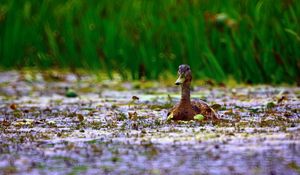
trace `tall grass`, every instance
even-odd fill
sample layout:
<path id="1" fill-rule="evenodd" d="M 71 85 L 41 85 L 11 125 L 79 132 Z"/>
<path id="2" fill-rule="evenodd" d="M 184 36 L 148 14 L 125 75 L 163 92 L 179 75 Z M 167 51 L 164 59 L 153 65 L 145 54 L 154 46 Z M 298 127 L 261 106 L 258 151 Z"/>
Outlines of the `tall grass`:
<path id="1" fill-rule="evenodd" d="M 240 82 L 265 83 L 279 83 L 283 82 L 292 83 L 299 79 L 300 71 L 300 5 L 297 0 L 282 1 L 278 0 L 232 0 L 228 1 L 216 0 L 191 0 L 187 1 L 179 0 L 153 0 L 149 1 L 143 0 L 112 0 L 91 1 L 69 0 L 64 1 L 38 0 L 1 0 L 0 5 L 0 65 L 4 68 L 24 67 L 23 66 L 43 68 L 83 68 L 106 71 L 110 76 L 113 72 L 117 72 L 125 79 L 130 78 L 137 79 L 143 77 L 156 80 L 165 70 L 176 73 L 177 65 L 184 63 L 190 64 L 194 74 L 197 78 L 214 79 L 219 82 L 224 81 L 230 76 Z"/>

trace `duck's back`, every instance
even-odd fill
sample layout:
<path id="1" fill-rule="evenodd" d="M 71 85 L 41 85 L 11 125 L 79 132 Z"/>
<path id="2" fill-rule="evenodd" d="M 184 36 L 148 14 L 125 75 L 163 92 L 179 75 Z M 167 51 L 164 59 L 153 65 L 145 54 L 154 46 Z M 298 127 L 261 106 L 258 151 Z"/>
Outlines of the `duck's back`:
<path id="1" fill-rule="evenodd" d="M 205 118 L 205 120 L 217 120 L 219 119 L 215 111 L 205 102 L 201 100 L 196 100 L 198 101 L 192 101 L 192 107 L 194 111 L 198 114 L 200 114 L 204 116 Z"/>
<path id="2" fill-rule="evenodd" d="M 204 116 L 205 118 L 205 120 L 217 120 L 219 119 L 217 113 L 205 102 L 201 100 L 196 100 L 198 101 L 192 101 L 191 104 L 187 105 L 182 105 L 178 104 L 176 105 L 171 109 L 169 111 L 167 115 L 168 117 L 171 113 L 173 116 L 172 120 L 193 120 L 193 118 L 196 114 L 200 114 Z"/>

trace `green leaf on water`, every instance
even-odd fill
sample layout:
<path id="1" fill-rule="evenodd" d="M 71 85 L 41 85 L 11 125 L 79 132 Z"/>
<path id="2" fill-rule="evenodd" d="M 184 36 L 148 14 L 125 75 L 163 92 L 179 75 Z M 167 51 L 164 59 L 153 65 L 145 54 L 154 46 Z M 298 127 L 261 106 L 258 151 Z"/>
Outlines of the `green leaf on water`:
<path id="1" fill-rule="evenodd" d="M 200 114 L 198 114 L 194 116 L 194 119 L 199 121 L 204 120 L 204 116 Z"/>
<path id="2" fill-rule="evenodd" d="M 67 88 L 66 91 L 65 96 L 68 97 L 72 98 L 73 97 L 77 97 L 78 95 L 77 94 L 73 89 Z"/>

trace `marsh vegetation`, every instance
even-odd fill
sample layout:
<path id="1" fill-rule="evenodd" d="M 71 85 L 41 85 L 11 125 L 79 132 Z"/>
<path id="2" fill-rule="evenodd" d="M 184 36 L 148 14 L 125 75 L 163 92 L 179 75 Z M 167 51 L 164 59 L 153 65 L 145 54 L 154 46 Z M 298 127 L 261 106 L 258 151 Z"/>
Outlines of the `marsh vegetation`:
<path id="1" fill-rule="evenodd" d="M 121 0 L 110 1 L 106 0 L 90 2 L 77 0 L 59 1 L 44 1 L 34 0 L 28 1 L 2 0 L 0 4 L 0 52 L 1 68 L 14 68 L 33 67 L 42 69 L 61 68 L 69 68 L 73 70 L 79 68 L 105 72 L 112 77 L 113 72 L 117 72 L 125 79 L 157 79 L 167 73 L 175 75 L 178 65 L 185 63 L 190 64 L 196 79 L 213 79 L 219 82 L 226 82 L 230 77 L 239 82 L 260 83 L 292 83 L 299 82 L 300 36 L 299 20 L 300 12 L 300 6 L 298 0 L 278 1 L 264 0 L 228 1 L 212 0 L 208 1 L 202 0 L 198 1 L 164 0 L 145 1 L 135 0 L 130 2 Z"/>

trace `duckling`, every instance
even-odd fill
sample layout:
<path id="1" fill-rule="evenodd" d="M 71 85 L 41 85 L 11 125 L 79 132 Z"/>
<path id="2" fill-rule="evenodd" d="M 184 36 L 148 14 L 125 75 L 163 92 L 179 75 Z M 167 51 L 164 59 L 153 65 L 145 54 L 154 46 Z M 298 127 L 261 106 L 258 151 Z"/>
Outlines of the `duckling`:
<path id="1" fill-rule="evenodd" d="M 201 100 L 193 101 L 191 103 L 190 96 L 190 89 L 192 78 L 191 70 L 189 65 L 184 64 L 179 66 L 178 73 L 179 76 L 175 83 L 175 85 L 181 85 L 181 98 L 180 103 L 176 105 L 169 111 L 168 116 L 172 116 L 171 117 L 170 119 L 175 120 L 193 120 L 196 115 L 200 114 L 204 116 L 204 120 L 217 120 L 219 119 L 215 111 L 205 102 Z"/>

